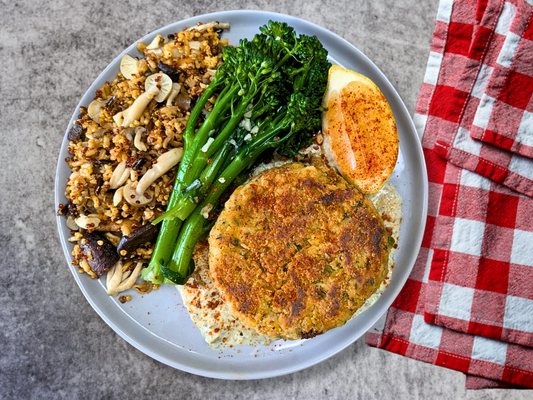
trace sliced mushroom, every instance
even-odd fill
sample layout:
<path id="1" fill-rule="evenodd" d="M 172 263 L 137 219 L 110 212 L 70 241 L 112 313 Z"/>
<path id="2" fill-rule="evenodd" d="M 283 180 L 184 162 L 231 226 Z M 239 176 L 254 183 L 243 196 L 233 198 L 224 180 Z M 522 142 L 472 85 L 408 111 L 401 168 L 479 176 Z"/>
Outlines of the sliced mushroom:
<path id="1" fill-rule="evenodd" d="M 127 180 L 130 175 L 130 171 L 131 169 L 126 167 L 126 162 L 122 162 L 117 165 L 110 179 L 110 189 L 116 189 L 124 184 Z"/>
<path id="2" fill-rule="evenodd" d="M 80 139 L 82 135 L 83 131 L 83 127 L 79 121 L 76 121 L 69 131 L 68 134 L 68 140 L 71 141 L 75 141 Z"/>
<path id="3" fill-rule="evenodd" d="M 133 134 L 135 131 L 133 128 L 129 127 L 123 130 L 122 134 L 124 136 L 131 142 L 133 141 Z"/>
<path id="4" fill-rule="evenodd" d="M 132 123 L 140 118 L 146 107 L 154 97 L 155 97 L 160 93 L 160 89 L 156 86 L 152 86 L 151 88 L 139 96 L 129 108 L 114 115 L 113 118 L 115 122 L 118 126 L 129 127 Z"/>
<path id="5" fill-rule="evenodd" d="M 101 127 L 95 130 L 93 134 L 93 138 L 99 138 L 103 137 L 103 136 L 107 131 L 107 129 Z"/>
<path id="6" fill-rule="evenodd" d="M 137 171 L 132 168 L 131 169 L 130 174 L 130 178 L 131 182 L 135 182 L 138 181 L 138 175 Z"/>
<path id="7" fill-rule="evenodd" d="M 146 48 L 146 52 L 149 53 L 153 54 L 155 57 L 160 58 L 163 54 L 163 50 L 162 46 L 164 45 L 164 40 L 161 35 L 157 35 L 153 40 Z"/>
<path id="8" fill-rule="evenodd" d="M 123 187 L 119 187 L 115 192 L 113 198 L 113 205 L 116 207 L 122 201 L 123 197 Z"/>
<path id="9" fill-rule="evenodd" d="M 147 50 L 147 54 L 148 53 L 158 58 L 162 57 L 163 53 L 163 49 L 161 48 L 156 48 L 158 49 L 151 50 Z"/>
<path id="10" fill-rule="evenodd" d="M 108 272 L 106 279 L 106 283 L 108 294 L 116 296 L 118 293 L 116 290 L 120 284 L 122 277 L 122 262 L 118 261 Z"/>
<path id="11" fill-rule="evenodd" d="M 146 48 L 148 50 L 153 50 L 159 48 L 160 46 L 164 41 L 163 39 L 162 41 L 162 37 L 159 33 Z"/>
<path id="12" fill-rule="evenodd" d="M 99 226 L 96 230 L 103 232 L 122 232 L 127 235 L 131 233 L 133 230 L 132 226 L 137 223 L 136 221 L 125 219 L 121 223 L 115 222 L 109 220 L 107 221 L 101 222 Z"/>
<path id="13" fill-rule="evenodd" d="M 67 217 L 66 226 L 70 229 L 76 231 L 79 229 L 79 226 L 76 224 L 75 219 L 72 215 L 70 215 Z"/>
<path id="14" fill-rule="evenodd" d="M 199 41 L 190 41 L 188 42 L 190 49 L 199 50 L 200 50 L 200 45 L 201 45 Z"/>
<path id="15" fill-rule="evenodd" d="M 227 22 L 223 22 L 213 21 L 205 24 L 199 25 L 198 25 L 188 28 L 189 31 L 197 30 L 198 31 L 204 31 L 210 28 L 217 29 L 230 29 L 230 24 Z"/>
<path id="16" fill-rule="evenodd" d="M 98 232 L 87 233 L 86 232 L 78 243 L 82 254 L 87 255 L 87 262 L 92 271 L 99 276 L 103 275 L 108 270 L 120 259 L 115 248 L 109 240 L 102 234 Z M 89 257 L 89 252 L 91 253 Z"/>
<path id="17" fill-rule="evenodd" d="M 173 82 L 172 85 L 172 89 L 169 96 L 167 100 L 166 106 L 172 106 L 174 101 L 178 95 L 179 93 L 180 95 L 181 86 L 179 83 Z"/>
<path id="18" fill-rule="evenodd" d="M 178 94 L 175 100 L 175 104 L 183 111 L 188 111 L 190 108 L 191 104 L 191 100 L 190 96 L 186 93 L 181 93 L 179 94 Z"/>
<path id="19" fill-rule="evenodd" d="M 143 264 L 140 262 L 137 263 L 135 269 L 129 275 L 129 271 L 125 272 L 122 272 L 122 262 L 117 262 L 112 268 L 109 272 L 107 276 L 107 291 L 110 296 L 117 296 L 119 293 L 131 288 L 135 283 L 141 272 Z"/>
<path id="20" fill-rule="evenodd" d="M 167 172 L 173 167 L 178 164 L 181 159 L 183 152 L 183 148 L 182 147 L 178 148 L 174 148 L 158 157 L 157 163 L 153 164 L 151 168 L 147 171 L 138 183 L 136 190 L 137 195 L 140 195 L 144 193 L 154 181 L 163 175 Z"/>
<path id="21" fill-rule="evenodd" d="M 131 79 L 139 75 L 139 67 L 140 61 L 134 58 L 127 54 L 122 57 L 120 64 L 120 71 L 126 79 Z"/>
<path id="22" fill-rule="evenodd" d="M 163 102 L 170 94 L 173 88 L 173 83 L 171 78 L 167 75 L 163 73 L 157 73 L 151 75 L 146 78 L 145 83 L 145 88 L 148 92 L 152 87 L 156 87 L 159 89 L 159 93 L 153 98 L 158 102 Z"/>
<path id="23" fill-rule="evenodd" d="M 140 245 L 144 243 L 152 241 L 157 238 L 159 230 L 159 226 L 153 225 L 151 223 L 147 223 L 134 231 L 127 236 L 123 236 L 118 244 L 117 248 L 117 252 L 120 254 L 123 249 L 129 254 L 133 251 Z"/>
<path id="24" fill-rule="evenodd" d="M 151 292 L 156 286 L 149 281 L 145 281 L 139 284 L 135 284 L 131 287 L 139 293 L 142 294 L 147 294 Z"/>
<path id="25" fill-rule="evenodd" d="M 140 170 L 145 162 L 147 161 L 147 159 L 142 157 L 139 157 L 133 164 L 131 168 L 136 171 Z M 172 137 L 171 135 L 170 137 Z"/>
<path id="26" fill-rule="evenodd" d="M 100 219 L 96 217 L 92 217 L 84 215 L 80 215 L 79 217 L 75 219 L 75 223 L 81 228 L 86 229 L 94 229 L 98 227 L 100 223 Z"/>
<path id="27" fill-rule="evenodd" d="M 121 239 L 122 238 L 118 236 L 109 232 L 105 232 L 104 234 L 107 239 L 116 247 L 119 243 Z"/>
<path id="28" fill-rule="evenodd" d="M 104 108 L 108 101 L 104 100 L 93 100 L 89 105 L 87 109 L 88 114 L 92 120 L 93 120 L 99 124 L 99 120 L 102 109 Z"/>
<path id="29" fill-rule="evenodd" d="M 146 146 L 142 141 L 142 136 L 146 131 L 147 130 L 143 127 L 137 127 L 135 130 L 135 135 L 134 144 L 137 149 L 141 151 L 147 151 L 147 147 Z"/>
<path id="30" fill-rule="evenodd" d="M 132 187 L 133 182 L 129 181 L 123 186 L 123 195 L 125 200 L 131 205 L 135 207 L 140 207 L 145 206 L 151 202 L 154 198 L 154 192 L 148 188 L 141 192 L 137 192 L 137 190 Z"/>
<path id="31" fill-rule="evenodd" d="M 167 64 L 166 64 L 161 61 L 157 62 L 157 66 L 161 71 L 162 72 L 168 75 L 173 81 L 173 82 L 177 82 L 179 79 L 179 75 L 177 72 L 177 70 Z"/>

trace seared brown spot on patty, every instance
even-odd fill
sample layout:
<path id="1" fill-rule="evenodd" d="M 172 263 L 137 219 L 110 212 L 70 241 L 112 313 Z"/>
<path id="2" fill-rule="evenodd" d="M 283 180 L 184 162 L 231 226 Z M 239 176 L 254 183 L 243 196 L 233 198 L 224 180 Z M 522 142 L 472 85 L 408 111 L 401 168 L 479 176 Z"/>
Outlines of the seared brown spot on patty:
<path id="1" fill-rule="evenodd" d="M 339 311 L 340 307 L 338 296 L 339 296 L 339 290 L 337 285 L 332 285 L 332 286 L 328 295 L 331 301 L 331 306 L 327 313 L 330 317 L 336 316 Z"/>
<path id="2" fill-rule="evenodd" d="M 350 199 L 353 195 L 354 189 L 350 188 L 346 189 L 340 189 L 334 190 L 330 192 L 325 195 L 319 197 L 319 201 L 323 203 L 330 203 L 339 202 Z"/>
<path id="3" fill-rule="evenodd" d="M 307 332 L 301 332 L 301 338 L 304 339 L 309 339 L 314 337 L 322 333 L 323 332 L 319 332 L 314 329 L 311 329 Z"/>
<path id="4" fill-rule="evenodd" d="M 305 309 L 305 293 L 300 284 L 294 272 L 291 272 L 291 277 L 295 285 L 295 294 L 291 300 L 291 310 L 289 318 L 289 323 L 295 318 L 300 317 L 300 311 Z"/>
<path id="5" fill-rule="evenodd" d="M 315 180 L 311 178 L 303 181 L 302 186 L 305 188 L 314 188 L 323 189 L 326 187 Z"/>
<path id="6" fill-rule="evenodd" d="M 249 287 L 245 284 L 241 284 L 237 285 L 230 285 L 228 288 L 229 293 L 239 299 L 240 303 L 239 310 L 243 312 L 250 312 L 253 306 L 253 302 L 249 294 Z"/>
<path id="7" fill-rule="evenodd" d="M 353 258 L 352 258 L 350 250 L 353 246 L 354 239 L 352 235 L 350 235 L 347 231 L 340 236 L 339 241 L 343 250 L 344 260 L 344 264 L 347 266 L 351 266 L 353 262 Z"/>

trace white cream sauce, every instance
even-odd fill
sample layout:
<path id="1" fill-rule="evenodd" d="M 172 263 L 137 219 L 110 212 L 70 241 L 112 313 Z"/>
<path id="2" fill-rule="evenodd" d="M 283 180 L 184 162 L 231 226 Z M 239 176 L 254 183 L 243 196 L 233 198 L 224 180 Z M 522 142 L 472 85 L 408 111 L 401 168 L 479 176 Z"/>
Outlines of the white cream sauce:
<path id="1" fill-rule="evenodd" d="M 258 334 L 254 328 L 245 325 L 235 318 L 231 314 L 211 280 L 209 276 L 208 263 L 208 245 L 200 249 L 196 248 L 195 255 L 196 270 L 185 286 L 178 286 L 184 303 L 188 310 L 192 320 L 196 325 L 210 348 L 216 350 L 222 350 L 228 347 L 247 345 L 251 346 L 260 345 L 269 345 L 274 339 Z"/>
<path id="2" fill-rule="evenodd" d="M 179 287 L 184 303 L 188 310 L 193 321 L 198 327 L 202 335 L 211 349 L 222 350 L 229 347 L 245 345 L 267 345 L 276 340 L 257 333 L 255 329 L 245 325 L 232 316 L 209 277 L 208 268 L 208 253 L 207 249 L 196 256 L 196 273 L 188 280 L 187 285 Z M 400 227 L 402 219 L 402 199 L 391 183 L 387 180 L 378 193 L 366 195 L 373 203 L 382 219 L 386 228 L 388 228 L 395 243 L 389 254 L 389 271 L 387 276 L 376 292 L 354 313 L 352 319 L 372 306 L 386 289 L 391 279 L 394 267 L 394 253 L 399 239 Z M 259 165 L 252 174 L 257 175 L 265 170 L 281 166 L 291 161 L 276 157 L 271 163 Z M 317 145 L 308 147 L 306 153 L 320 154 L 321 150 Z"/>

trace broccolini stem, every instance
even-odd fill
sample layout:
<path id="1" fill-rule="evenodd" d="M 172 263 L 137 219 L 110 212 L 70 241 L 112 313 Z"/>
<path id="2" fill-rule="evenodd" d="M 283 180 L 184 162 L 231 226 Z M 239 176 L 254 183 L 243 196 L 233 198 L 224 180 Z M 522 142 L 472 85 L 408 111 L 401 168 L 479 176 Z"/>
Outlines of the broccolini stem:
<path id="1" fill-rule="evenodd" d="M 185 131 L 183 135 L 183 139 L 186 147 L 188 144 L 192 144 L 195 136 L 196 125 L 200 115 L 208 100 L 218 91 L 220 86 L 224 81 L 221 77 L 215 76 L 215 79 L 207 87 L 204 91 L 191 111 L 187 123 Z M 186 149 L 187 151 L 187 148 L 184 148 L 184 153 Z M 225 89 L 221 92 L 223 93 Z"/>
<path id="2" fill-rule="evenodd" d="M 230 140 L 232 136 L 236 133 L 236 129 L 246 111 L 247 104 L 241 102 L 237 107 L 237 109 L 234 114 L 225 125 L 206 151 L 200 151 L 203 149 L 199 148 L 187 174 L 187 179 L 185 183 L 190 184 L 199 176 L 201 172 L 206 166 L 208 161 L 220 148 L 224 143 Z M 211 123 L 211 113 L 203 124 Z M 199 135 L 200 131 L 196 134 Z"/>
<path id="3" fill-rule="evenodd" d="M 219 73 L 204 91 L 191 111 L 183 137 L 184 141 L 184 150 L 174 187 L 169 200 L 168 207 L 172 207 L 177 203 L 181 190 L 185 187 L 180 183 L 183 181 L 189 166 L 193 159 L 195 152 L 194 144 L 196 123 L 207 101 L 220 89 L 220 85 L 224 82 L 224 73 Z M 176 243 L 176 239 L 182 224 L 182 221 L 178 219 L 166 220 L 162 223 L 150 262 L 148 267 L 143 270 L 142 275 L 143 279 L 152 281 L 154 283 L 163 283 L 165 280 L 161 272 L 161 265 L 167 265 L 171 255 L 174 250 Z"/>
<path id="4" fill-rule="evenodd" d="M 207 193 L 221 169 L 223 169 L 228 159 L 232 145 L 230 143 L 226 143 L 220 150 L 209 164 L 202 174 L 199 179 L 201 186 L 198 190 L 185 196 L 180 198 L 176 205 L 172 208 L 167 208 L 167 211 L 153 222 L 154 225 L 160 222 L 164 219 L 170 219 L 177 218 L 184 220 L 192 213 L 200 201 L 204 199 Z M 193 198 L 197 196 L 197 200 Z"/>
<path id="5" fill-rule="evenodd" d="M 186 186 L 190 185 L 195 179 L 197 179 L 206 164 L 201 165 L 196 159 L 204 153 L 200 151 L 217 127 L 215 123 L 219 117 L 223 117 L 223 113 L 227 111 L 226 103 L 223 98 L 220 103 L 217 101 L 210 114 L 205 120 L 194 137 L 191 149 L 192 154 L 181 182 Z M 240 88 L 234 87 L 227 92 L 227 96 L 233 98 Z M 195 110 L 198 106 L 198 103 L 194 108 Z M 207 163 L 207 158 L 205 160 Z"/>
<path id="6" fill-rule="evenodd" d="M 225 190 L 243 170 L 253 162 L 264 151 L 270 147 L 275 146 L 282 141 L 270 140 L 287 131 L 287 124 L 283 124 L 265 132 L 261 137 L 262 145 L 254 145 L 250 144 L 243 148 L 232 162 L 223 172 L 213 186 L 207 197 L 198 205 L 184 223 L 177 240 L 177 246 L 168 265 L 168 269 L 174 272 L 173 277 L 178 276 L 185 280 L 190 270 L 190 262 L 196 244 L 200 238 L 203 227 L 207 220 L 205 215 L 215 208 L 222 194 Z M 287 140 L 291 135 L 290 131 L 282 140 Z M 167 277 L 172 276 L 167 273 Z"/>

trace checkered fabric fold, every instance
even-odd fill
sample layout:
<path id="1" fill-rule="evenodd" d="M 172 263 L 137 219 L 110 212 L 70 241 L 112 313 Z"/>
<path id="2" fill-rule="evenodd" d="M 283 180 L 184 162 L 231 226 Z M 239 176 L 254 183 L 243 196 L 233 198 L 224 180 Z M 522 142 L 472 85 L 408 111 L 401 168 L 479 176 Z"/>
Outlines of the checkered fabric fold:
<path id="1" fill-rule="evenodd" d="M 487 76 L 494 76 L 494 81 L 498 72 L 498 65 L 512 63 L 518 51 L 522 49 L 527 39 L 521 39 L 511 31 L 507 37 L 496 33 L 507 29 L 506 25 L 511 25 L 523 34 L 529 34 L 528 25 L 532 10 L 532 6 L 524 0 L 486 0 L 478 7 L 472 2 L 475 14 L 455 15 L 448 25 L 446 43 L 442 53 L 437 53 L 443 58 L 435 60 L 433 68 L 427 71 L 424 82 L 429 85 L 436 84 L 435 95 L 428 114 L 439 119 L 439 123 L 431 126 L 437 133 L 435 148 L 437 154 L 458 166 L 468 169 L 526 195 L 533 196 L 533 159 L 525 157 L 472 138 L 470 134 L 473 124 L 482 125 L 487 118 L 486 113 L 493 91 L 487 87 Z M 512 131 L 511 126 L 515 126 L 514 130 L 519 131 L 521 116 L 528 120 L 525 109 L 531 95 L 528 87 L 521 86 L 530 80 L 533 92 L 533 78 L 510 70 L 504 83 L 498 82 L 499 86 L 505 85 L 501 98 L 492 109 L 491 129 L 497 120 L 500 126 L 506 125 L 508 133 Z M 533 132 L 520 136 L 533 138 Z M 435 73 L 440 67 L 441 73 Z M 524 108 L 521 112 L 518 107 Z"/>
<path id="2" fill-rule="evenodd" d="M 440 182 L 433 182 L 432 186 L 441 192 L 439 210 L 435 217 L 431 216 L 427 219 L 434 227 L 428 254 L 430 265 L 428 280 L 428 288 L 425 300 L 425 321 L 452 329 L 527 346 L 533 346 L 533 227 L 532 223 L 533 199 L 518 194 L 498 184 L 464 169 L 446 168 L 446 174 Z"/>
<path id="3" fill-rule="evenodd" d="M 479 103 L 471 93 L 477 87 L 481 68 L 479 61 L 498 53 L 490 45 L 500 18 L 511 5 L 518 9 L 528 3 L 517 1 L 491 0 L 441 0 L 431 47 L 427 71 L 415 111 L 415 125 L 423 137 L 422 144 L 428 169 L 429 189 L 428 219 L 421 250 L 407 283 L 384 319 L 367 334 L 368 344 L 416 359 L 467 373 L 466 388 L 511 387 L 533 387 L 533 324 L 533 199 L 513 191 L 499 184 L 509 182 L 494 176 L 490 180 L 474 172 L 481 161 L 476 154 L 475 164 L 466 166 L 457 160 L 471 162 L 469 158 L 455 158 L 465 141 L 475 142 L 466 129 L 464 137 L 458 134 L 473 120 Z M 485 147 L 497 148 L 489 144 L 481 144 Z M 485 88 L 478 88 L 480 94 Z"/>
<path id="4" fill-rule="evenodd" d="M 472 95 L 480 99 L 470 130 L 471 137 L 533 159 L 533 20 L 533 8 L 526 1 L 513 3 L 509 2 L 505 4 L 495 29 L 491 45 L 492 51 L 490 57 L 483 61 L 482 70 L 477 81 L 477 90 Z M 484 86 L 484 92 L 479 96 Z"/>

